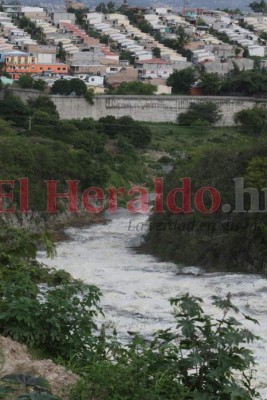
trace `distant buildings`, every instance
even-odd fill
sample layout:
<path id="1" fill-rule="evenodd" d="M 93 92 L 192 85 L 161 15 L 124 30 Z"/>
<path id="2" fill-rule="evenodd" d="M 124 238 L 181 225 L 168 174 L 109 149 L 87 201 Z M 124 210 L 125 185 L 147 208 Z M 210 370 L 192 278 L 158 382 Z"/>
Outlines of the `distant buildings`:
<path id="1" fill-rule="evenodd" d="M 0 12 L 0 62 L 4 64 L 4 69 L 16 80 L 22 75 L 27 73 L 45 80 L 50 86 L 55 79 L 72 76 L 79 77 L 85 81 L 88 87 L 92 87 L 99 92 L 103 92 L 106 84 L 116 86 L 123 82 L 141 80 L 151 82 L 161 87 L 162 93 L 168 93 L 166 81 L 173 71 L 200 65 L 202 69 L 224 75 L 237 64 L 241 69 L 253 69 L 253 60 L 243 57 L 245 48 L 250 57 L 265 57 L 266 51 L 265 41 L 259 39 L 259 33 L 267 31 L 267 16 L 251 16 L 236 18 L 222 11 L 199 8 L 191 9 L 185 8 L 184 16 L 175 14 L 169 7 L 129 7 L 125 1 L 124 8 L 132 12 L 135 17 L 151 28 L 148 34 L 144 32 L 130 22 L 127 16 L 118 12 L 107 14 L 93 11 L 85 14 L 84 19 L 88 29 L 83 29 L 76 25 L 74 9 L 80 9 L 84 5 L 80 2 L 66 0 L 66 9 L 49 12 L 41 7 L 14 5 L 4 5 L 4 12 Z M 12 21 L 19 16 L 33 21 L 41 35 L 43 45 L 39 43 L 24 30 L 17 27 Z M 177 40 L 177 32 L 181 27 L 188 39 L 185 44 L 183 54 L 173 48 L 168 47 L 165 43 Z"/>

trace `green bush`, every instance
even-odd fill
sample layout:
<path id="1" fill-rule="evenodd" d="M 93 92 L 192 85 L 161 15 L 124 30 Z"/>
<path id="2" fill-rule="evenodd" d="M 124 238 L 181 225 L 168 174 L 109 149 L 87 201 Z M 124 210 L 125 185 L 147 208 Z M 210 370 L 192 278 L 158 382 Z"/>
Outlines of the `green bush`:
<path id="1" fill-rule="evenodd" d="M 132 82 L 126 83 L 124 82 L 114 89 L 111 89 L 110 92 L 111 94 L 120 95 L 152 95 L 156 92 L 157 88 L 156 86 L 148 83 L 144 83 L 139 81 L 134 81 Z"/>
<path id="2" fill-rule="evenodd" d="M 94 345 L 94 332 L 97 328 L 93 318 L 101 311 L 98 304 L 100 297 L 100 292 L 95 286 L 87 285 L 71 279 L 67 273 L 48 269 L 35 261 L 37 245 L 41 238 L 26 231 L 3 227 L 0 231 L 1 237 L 6 239 L 0 247 L 0 272 L 1 276 L 0 291 L 0 334 L 39 349 L 45 354 L 51 357 L 59 356 L 67 360 L 73 354 L 87 354 Z M 45 242 L 51 251 L 50 242 L 46 240 Z M 46 284 L 44 288 L 40 283 Z"/>
<path id="3" fill-rule="evenodd" d="M 175 94 L 190 94 L 191 88 L 195 81 L 195 76 L 194 69 L 190 67 L 182 70 L 176 70 L 168 77 L 167 81 L 167 85 L 172 87 L 172 92 Z"/>
<path id="4" fill-rule="evenodd" d="M 120 345 L 115 337 L 110 344 L 111 352 L 108 359 L 90 364 L 84 368 L 86 375 L 77 385 L 70 395 L 70 400 L 91 400 L 95 398 L 106 400 L 195 400 L 199 399 L 250 400 L 258 398 L 258 393 L 252 388 L 250 370 L 253 366 L 253 358 L 251 352 L 244 345 L 254 340 L 255 336 L 243 326 L 232 314 L 239 312 L 231 302 L 229 295 L 224 301 L 214 296 L 213 303 L 218 309 L 215 319 L 203 312 L 201 299 L 187 294 L 180 297 L 171 299 L 170 303 L 175 306 L 176 327 L 157 332 L 151 341 L 135 335 L 126 348 Z M 241 316 L 246 319 L 251 319 L 245 315 Z"/>
<path id="5" fill-rule="evenodd" d="M 178 121 L 179 125 L 184 126 L 209 126 L 214 124 L 220 120 L 222 116 L 219 112 L 219 106 L 215 103 L 207 101 L 208 102 L 191 103 L 187 112 L 183 113 L 178 116 Z"/>
<path id="6" fill-rule="evenodd" d="M 259 107 L 255 107 L 251 109 L 242 110 L 235 114 L 234 119 L 235 123 L 239 125 L 241 130 L 245 133 L 256 136 L 261 136 L 267 132 L 267 109 Z"/>

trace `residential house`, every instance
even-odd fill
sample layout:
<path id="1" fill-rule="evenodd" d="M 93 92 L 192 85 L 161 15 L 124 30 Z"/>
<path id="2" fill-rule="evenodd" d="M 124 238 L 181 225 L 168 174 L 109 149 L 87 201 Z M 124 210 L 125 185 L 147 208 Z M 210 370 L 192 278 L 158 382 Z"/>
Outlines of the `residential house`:
<path id="1" fill-rule="evenodd" d="M 165 78 L 166 79 L 171 75 L 173 71 L 173 67 L 172 62 L 163 60 L 158 58 L 153 59 L 135 62 L 137 63 L 135 65 L 138 70 L 138 75 L 139 79 Z"/>

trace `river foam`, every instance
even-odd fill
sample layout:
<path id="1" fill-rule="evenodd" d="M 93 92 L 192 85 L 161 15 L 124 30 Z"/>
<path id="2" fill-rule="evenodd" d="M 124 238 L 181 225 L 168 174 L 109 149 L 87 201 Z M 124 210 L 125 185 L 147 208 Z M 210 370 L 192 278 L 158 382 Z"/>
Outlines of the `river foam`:
<path id="1" fill-rule="evenodd" d="M 163 329 L 171 326 L 174 321 L 168 299 L 173 296 L 188 292 L 193 295 L 201 297 L 205 303 L 204 310 L 215 315 L 216 310 L 211 303 L 213 294 L 225 297 L 230 291 L 233 303 L 243 312 L 258 320 L 260 324 L 256 326 L 246 321 L 243 322 L 261 338 L 258 342 L 253 344 L 252 348 L 258 364 L 257 380 L 256 384 L 264 399 L 267 399 L 267 279 L 258 275 L 205 273 L 198 269 L 190 267 L 184 268 L 177 273 L 178 269 L 177 265 L 167 262 L 160 262 L 152 256 L 135 253 L 134 247 L 142 240 L 144 229 L 133 228 L 146 224 L 147 216 L 143 215 L 134 216 L 129 214 L 126 210 L 120 210 L 116 215 L 108 216 L 111 220 L 106 224 L 97 224 L 82 228 L 69 228 L 65 231 L 70 235 L 70 240 L 59 243 L 57 247 L 57 256 L 52 260 L 46 258 L 44 253 L 39 252 L 39 260 L 51 266 L 66 270 L 74 276 L 88 283 L 97 285 L 103 291 L 102 305 L 106 316 L 105 320 L 114 325 L 122 338 L 126 340 L 128 331 L 140 331 L 145 335 L 149 335 L 158 329 Z"/>

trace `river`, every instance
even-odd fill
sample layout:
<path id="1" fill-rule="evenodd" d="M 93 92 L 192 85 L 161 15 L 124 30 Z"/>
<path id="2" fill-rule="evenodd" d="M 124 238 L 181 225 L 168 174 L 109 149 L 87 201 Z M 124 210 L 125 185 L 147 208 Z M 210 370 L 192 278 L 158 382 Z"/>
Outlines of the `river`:
<path id="1" fill-rule="evenodd" d="M 53 259 L 47 259 L 44 253 L 39 252 L 39 260 L 53 267 L 64 269 L 74 276 L 88 283 L 97 285 L 103 291 L 102 305 L 106 316 L 105 320 L 116 326 L 118 332 L 124 340 L 127 336 L 127 331 L 139 331 L 146 335 L 151 334 L 154 330 L 167 328 L 173 324 L 172 309 L 169 304 L 168 299 L 173 296 L 188 292 L 193 295 L 201 297 L 205 303 L 205 311 L 214 314 L 217 310 L 211 305 L 212 295 L 226 296 L 229 291 L 232 295 L 232 301 L 243 312 L 258 320 L 260 325 L 255 326 L 246 321 L 246 325 L 262 338 L 252 345 L 254 355 L 258 364 L 256 384 L 262 395 L 263 399 L 267 399 L 267 280 L 259 275 L 231 274 L 217 273 L 206 273 L 195 267 L 181 268 L 179 275 L 177 265 L 167 262 L 160 262 L 152 256 L 135 253 L 134 247 L 141 241 L 145 231 L 146 215 L 131 215 L 125 210 L 120 210 L 116 215 L 108 216 L 109 220 L 107 224 L 97 224 L 82 228 L 68 228 L 66 231 L 71 239 L 58 243 L 57 248 L 57 256 Z"/>

